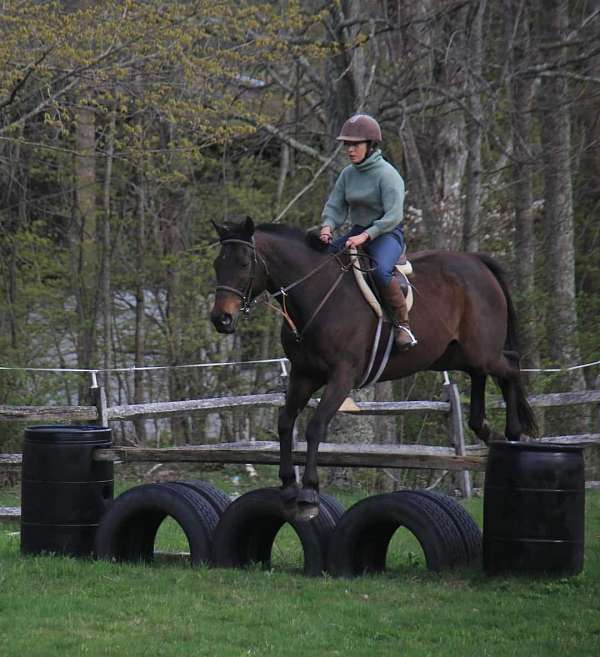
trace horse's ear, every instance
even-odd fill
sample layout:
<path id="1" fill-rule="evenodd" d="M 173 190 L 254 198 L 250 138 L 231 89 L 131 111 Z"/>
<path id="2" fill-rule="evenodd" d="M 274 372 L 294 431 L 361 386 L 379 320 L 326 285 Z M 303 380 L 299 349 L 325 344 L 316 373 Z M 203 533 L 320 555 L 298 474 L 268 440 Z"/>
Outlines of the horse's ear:
<path id="1" fill-rule="evenodd" d="M 225 229 L 220 226 L 213 220 L 211 218 L 211 223 L 215 229 L 221 241 L 224 238 L 225 234 Z"/>
<path id="2" fill-rule="evenodd" d="M 255 227 L 253 219 L 249 216 L 246 216 L 246 218 L 243 227 L 245 233 L 247 233 L 247 236 L 250 237 L 254 234 Z"/>

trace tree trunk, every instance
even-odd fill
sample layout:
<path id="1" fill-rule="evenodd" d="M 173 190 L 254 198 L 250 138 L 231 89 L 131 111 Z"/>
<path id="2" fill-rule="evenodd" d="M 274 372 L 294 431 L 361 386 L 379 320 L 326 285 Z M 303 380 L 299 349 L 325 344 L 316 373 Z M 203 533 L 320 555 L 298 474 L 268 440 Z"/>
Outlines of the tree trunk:
<path id="1" fill-rule="evenodd" d="M 463 250 L 474 252 L 479 250 L 479 232 L 481 205 L 481 138 L 483 121 L 481 95 L 479 90 L 482 79 L 482 33 L 483 17 L 486 7 L 486 0 L 479 0 L 476 7 L 471 25 L 467 25 L 467 47 L 465 48 L 467 75 L 469 94 L 467 103 L 469 111 L 466 122 L 467 151 L 466 172 L 466 190 L 465 209 L 463 229 Z"/>
<path id="2" fill-rule="evenodd" d="M 575 292 L 575 269 L 574 228 L 571 162 L 571 131 L 569 109 L 570 98 L 567 80 L 560 75 L 560 66 L 565 55 L 563 48 L 551 48 L 542 52 L 555 59 L 555 67 L 542 79 L 538 102 L 540 112 L 544 174 L 544 224 L 546 261 L 547 265 L 546 276 L 548 291 L 547 323 L 548 331 L 549 355 L 556 365 L 566 366 L 580 363 L 580 354 L 577 339 L 577 314 Z M 568 26 L 568 0 L 545 0 L 539 10 L 542 44 L 555 44 L 565 39 Z M 572 389 L 580 389 L 586 386 L 581 370 L 573 370 L 565 384 Z"/>
<path id="3" fill-rule="evenodd" d="M 75 288 L 76 309 L 78 320 L 76 343 L 78 366 L 82 368 L 93 368 L 96 355 L 96 325 L 98 277 L 98 256 L 95 242 L 97 237 L 96 208 L 95 113 L 93 108 L 83 105 L 77 109 L 75 116 L 75 142 L 76 154 L 74 158 L 75 196 L 74 231 L 71 242 L 72 268 L 72 278 Z M 87 384 L 80 386 L 80 397 L 85 400 L 87 393 Z"/>
<path id="4" fill-rule="evenodd" d="M 342 22 L 349 17 L 352 4 L 352 0 L 344 0 L 329 7 L 329 18 L 326 22 L 328 40 L 335 49 L 336 54 L 327 59 L 326 70 L 326 82 L 325 89 L 330 91 L 324 101 L 328 121 L 327 130 L 328 134 L 333 140 L 338 134 L 344 121 L 355 112 L 357 104 L 357 93 L 352 64 L 353 49 L 348 47 L 345 28 L 340 27 Z"/>
<path id="5" fill-rule="evenodd" d="M 116 121 L 116 112 L 114 108 L 110 115 L 106 143 L 106 161 L 104 187 L 103 202 L 102 243 L 102 264 L 101 275 L 103 322 L 103 361 L 104 369 L 108 370 L 113 366 L 112 345 L 112 323 L 111 266 L 111 189 Z M 104 377 L 104 385 L 107 403 L 111 405 L 111 381 L 110 374 L 107 370 Z"/>
<path id="6" fill-rule="evenodd" d="M 439 209 L 433 201 L 434 197 L 433 188 L 429 178 L 426 173 L 409 116 L 407 114 L 400 135 L 404 148 L 408 171 L 412 185 L 412 203 L 421 208 L 423 216 L 423 221 L 427 230 L 428 242 L 432 249 L 443 248 L 444 242 L 444 237 L 442 233 Z"/>
<path id="7" fill-rule="evenodd" d="M 542 78 L 538 102 L 542 131 L 542 150 L 543 154 L 545 210 L 544 225 L 548 270 L 546 274 L 548 282 L 548 321 L 550 356 L 559 363 L 566 365 L 578 363 L 579 355 L 576 339 L 577 316 L 575 302 L 575 265 L 572 186 L 570 159 L 571 144 L 568 85 L 566 78 L 552 74 Z M 568 2 L 564 0 L 544 0 L 540 13 L 542 37 L 546 43 L 555 43 L 564 38 L 568 25 Z M 565 53 L 552 49 L 549 56 L 557 57 L 558 65 Z"/>
<path id="8" fill-rule="evenodd" d="M 145 264 L 144 260 L 146 245 L 146 220 L 145 216 L 146 200 L 145 181 L 142 163 L 138 167 L 136 229 L 137 240 L 135 257 L 136 263 L 135 310 L 134 364 L 138 368 L 143 367 L 145 363 L 145 337 L 146 333 L 145 326 Z M 145 403 L 145 395 L 144 374 L 143 370 L 134 370 L 134 385 L 133 396 L 135 404 Z M 135 419 L 134 424 L 137 443 L 146 444 L 147 437 L 145 419 Z"/>
<path id="9" fill-rule="evenodd" d="M 509 55 L 509 92 L 510 114 L 513 149 L 511 168 L 515 230 L 514 248 L 515 252 L 515 289 L 520 290 L 515 299 L 519 318 L 522 362 L 524 368 L 539 368 L 539 351 L 536 334 L 539 316 L 533 300 L 535 292 L 535 240 L 533 218 L 533 186 L 531 117 L 533 93 L 533 81 L 529 78 L 518 77 L 518 68 L 528 64 L 530 43 L 528 14 L 520 0 L 505 0 L 506 51 Z"/>
<path id="10" fill-rule="evenodd" d="M 7 237 L 6 242 L 6 247 L 1 250 L 7 262 L 7 276 L 5 281 L 7 317 L 9 327 L 10 343 L 12 349 L 16 354 L 19 344 L 19 337 L 20 333 L 16 308 L 18 291 L 18 244 L 17 237 L 19 232 L 25 229 L 27 221 L 27 198 L 28 182 L 26 174 L 27 164 L 23 160 L 21 143 L 17 142 L 11 155 L 10 174 L 10 180 L 5 193 L 5 207 L 9 208 L 14 205 L 14 199 L 17 198 L 17 212 L 8 211 L 8 225 L 4 231 Z M 21 127 L 20 136 L 22 137 L 23 131 Z"/>

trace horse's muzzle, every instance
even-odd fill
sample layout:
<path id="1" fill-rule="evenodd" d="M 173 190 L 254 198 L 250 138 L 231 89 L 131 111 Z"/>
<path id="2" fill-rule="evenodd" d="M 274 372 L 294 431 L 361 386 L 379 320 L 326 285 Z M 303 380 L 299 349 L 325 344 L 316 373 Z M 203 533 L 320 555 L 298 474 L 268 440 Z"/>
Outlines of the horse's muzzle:
<path id="1" fill-rule="evenodd" d="M 217 332 L 221 333 L 230 334 L 235 332 L 235 327 L 234 318 L 232 314 L 225 312 L 218 312 L 213 311 L 211 314 L 211 320 Z"/>

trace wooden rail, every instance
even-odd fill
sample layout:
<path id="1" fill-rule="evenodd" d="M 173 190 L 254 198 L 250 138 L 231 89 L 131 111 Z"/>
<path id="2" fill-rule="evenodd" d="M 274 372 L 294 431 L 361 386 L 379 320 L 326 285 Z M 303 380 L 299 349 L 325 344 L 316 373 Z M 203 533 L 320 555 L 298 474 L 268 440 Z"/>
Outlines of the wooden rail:
<path id="1" fill-rule="evenodd" d="M 106 408 L 105 412 L 108 420 L 131 420 L 147 417 L 166 417 L 197 412 L 215 412 L 242 407 L 282 407 L 286 401 L 283 393 L 269 394 L 224 397 L 204 399 L 116 406 Z M 71 406 L 54 406 L 50 407 L 30 406 L 0 406 L 0 420 L 11 421 L 47 421 L 78 420 L 98 421 L 100 416 L 99 409 L 94 406 L 75 407 Z M 384 415 L 397 414 L 409 411 L 434 412 L 449 413 L 450 403 L 443 401 L 403 401 L 401 402 L 359 402 L 346 404 L 339 412 L 348 413 L 357 413 L 367 415 Z M 318 399 L 311 399 L 308 405 L 313 408 L 318 404 Z"/>
<path id="2" fill-rule="evenodd" d="M 282 407 L 285 398 L 282 393 L 223 397 L 217 398 L 116 406 L 100 409 L 96 406 L 14 406 L 0 405 L 0 421 L 98 421 L 103 413 L 110 420 L 130 420 L 146 417 L 166 417 L 194 412 L 215 412 L 236 407 Z M 340 412 L 370 415 L 389 415 L 412 411 L 449 413 L 452 407 L 448 401 L 401 401 L 397 402 L 357 402 L 342 408 Z M 600 403 L 600 389 L 577 392 L 554 393 L 528 397 L 531 406 L 542 408 Z M 499 400 L 488 401 L 488 408 L 504 408 L 504 402 Z M 309 401 L 309 407 L 315 407 L 318 402 L 317 398 Z"/>
<path id="3" fill-rule="evenodd" d="M 346 443 L 320 443 L 318 457 L 318 466 L 409 468 L 421 468 L 455 470 L 483 470 L 485 466 L 485 457 L 476 453 L 459 456 L 451 448 L 416 445 L 372 444 L 367 445 Z M 94 460 L 105 461 L 140 462 L 199 462 L 279 464 L 279 443 L 268 441 L 241 441 L 233 443 L 226 443 L 188 447 L 160 448 L 118 447 L 94 450 Z M 293 462 L 297 465 L 304 465 L 306 457 L 306 443 L 298 442 L 293 451 Z"/>
<path id="4" fill-rule="evenodd" d="M 13 421 L 44 422 L 49 421 L 56 422 L 79 421 L 97 421 L 99 416 L 98 409 L 94 406 L 53 406 L 49 407 L 37 406 L 0 406 L 0 421 Z"/>
<path id="5" fill-rule="evenodd" d="M 528 396 L 528 402 L 532 407 L 543 408 L 566 406 L 600 403 L 600 390 L 591 390 L 572 392 L 552 393 Z M 488 408 L 502 408 L 506 406 L 502 400 L 495 400 L 488 403 Z"/>
<path id="6" fill-rule="evenodd" d="M 463 454 L 457 454 L 453 448 L 440 446 L 387 444 L 322 443 L 319 448 L 318 459 L 319 466 L 409 468 L 440 469 L 459 471 L 485 469 L 487 450 L 486 446 L 472 445 L 466 446 Z M 279 443 L 274 441 L 247 441 L 169 448 L 126 447 L 97 448 L 94 452 L 93 460 L 130 463 L 135 462 L 186 462 L 279 464 Z M 600 445 L 600 434 L 577 434 L 564 436 L 544 437 L 534 441 L 545 444 L 564 444 L 587 447 Z M 0 454 L 0 466 L 19 467 L 22 461 L 21 454 Z M 293 452 L 294 464 L 304 464 L 306 444 L 299 442 Z"/>

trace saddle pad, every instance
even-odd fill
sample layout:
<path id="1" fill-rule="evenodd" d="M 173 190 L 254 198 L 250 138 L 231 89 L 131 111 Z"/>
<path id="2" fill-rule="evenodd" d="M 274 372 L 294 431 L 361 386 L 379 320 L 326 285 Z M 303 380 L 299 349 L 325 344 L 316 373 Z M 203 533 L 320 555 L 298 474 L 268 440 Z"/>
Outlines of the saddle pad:
<path id="1" fill-rule="evenodd" d="M 365 279 L 361 272 L 356 248 L 351 248 L 349 251 L 355 277 L 360 290 L 367 302 L 371 307 L 378 318 L 383 316 L 383 312 L 380 304 Z M 404 265 L 396 265 L 396 270 L 405 278 L 413 272 L 411 263 L 407 261 Z M 413 294 L 412 287 L 409 283 L 408 288 L 408 292 L 406 296 L 407 308 L 410 313 L 413 303 Z"/>

